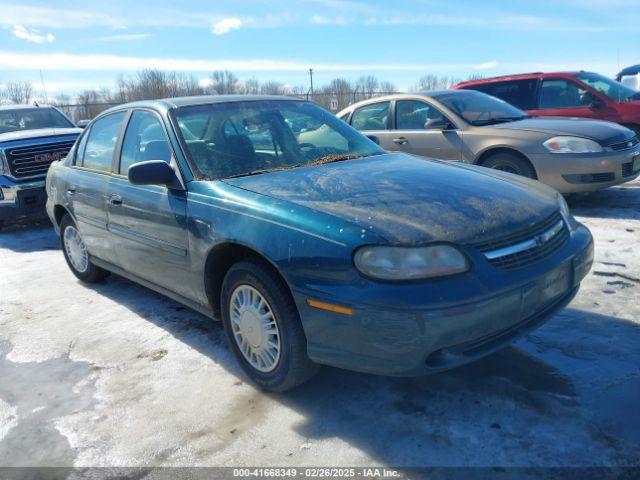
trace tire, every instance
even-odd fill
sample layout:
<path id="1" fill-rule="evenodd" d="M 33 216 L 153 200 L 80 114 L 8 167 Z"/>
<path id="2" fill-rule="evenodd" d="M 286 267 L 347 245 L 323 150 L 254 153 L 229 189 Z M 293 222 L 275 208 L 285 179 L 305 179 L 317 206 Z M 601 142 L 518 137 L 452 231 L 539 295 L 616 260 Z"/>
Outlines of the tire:
<path id="1" fill-rule="evenodd" d="M 307 381 L 317 373 L 320 367 L 307 357 L 307 342 L 296 306 L 286 285 L 271 267 L 258 260 L 246 260 L 237 263 L 230 268 L 224 279 L 221 294 L 221 308 L 223 325 L 230 347 L 246 374 L 262 389 L 275 392 L 285 392 Z M 264 348 L 276 343 L 279 344 L 279 349 Z M 257 319 L 258 314 L 269 319 Z M 241 338 L 245 338 L 246 342 L 243 348 Z M 258 302 L 263 308 L 254 308 Z M 253 333 L 259 330 L 259 334 Z"/>
<path id="2" fill-rule="evenodd" d="M 102 281 L 111 273 L 93 264 L 81 238 L 80 234 L 75 224 L 69 215 L 65 215 L 60 222 L 60 241 L 64 256 L 67 263 L 73 274 L 80 280 L 86 283 L 97 283 Z M 71 245 L 72 239 L 65 240 L 65 235 L 72 234 L 71 229 L 82 245 L 76 245 L 78 249 L 83 250 L 86 257 L 86 267 L 77 266 L 78 262 L 76 259 L 75 261 L 69 256 L 77 252 Z"/>
<path id="3" fill-rule="evenodd" d="M 481 163 L 482 166 L 512 173 L 533 179 L 537 179 L 535 171 L 529 162 L 525 159 L 515 154 L 507 152 L 501 152 L 492 154 Z"/>

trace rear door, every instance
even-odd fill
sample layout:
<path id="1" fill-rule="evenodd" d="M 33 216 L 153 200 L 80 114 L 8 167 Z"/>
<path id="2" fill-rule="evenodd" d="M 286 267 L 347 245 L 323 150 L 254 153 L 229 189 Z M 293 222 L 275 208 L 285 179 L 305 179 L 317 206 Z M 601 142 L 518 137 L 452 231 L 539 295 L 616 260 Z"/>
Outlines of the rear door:
<path id="1" fill-rule="evenodd" d="M 132 164 L 149 160 L 161 160 L 175 164 L 170 144 L 160 117 L 154 111 L 137 109 L 131 113 L 122 142 L 113 178 L 110 183 L 108 194 L 108 225 L 118 249 L 118 263 L 126 270 L 146 280 L 185 296 L 190 297 L 190 278 L 188 264 L 186 200 L 186 191 L 172 189 L 157 185 L 133 185 L 128 181 L 127 170 Z"/>
<path id="2" fill-rule="evenodd" d="M 90 254 L 108 262 L 116 263 L 116 256 L 107 227 L 107 197 L 111 171 L 114 155 L 126 114 L 125 112 L 118 112 L 103 117 L 93 123 L 89 131 L 85 132 L 79 142 L 74 166 L 70 171 L 67 177 L 67 193 L 77 225 L 82 235 L 85 244 Z"/>
<path id="3" fill-rule="evenodd" d="M 447 160 L 460 161 L 462 157 L 462 142 L 459 131 L 451 121 L 435 106 L 422 100 L 413 99 L 395 100 L 395 111 L 394 134 L 392 140 L 396 145 L 398 150 L 417 155 Z"/>

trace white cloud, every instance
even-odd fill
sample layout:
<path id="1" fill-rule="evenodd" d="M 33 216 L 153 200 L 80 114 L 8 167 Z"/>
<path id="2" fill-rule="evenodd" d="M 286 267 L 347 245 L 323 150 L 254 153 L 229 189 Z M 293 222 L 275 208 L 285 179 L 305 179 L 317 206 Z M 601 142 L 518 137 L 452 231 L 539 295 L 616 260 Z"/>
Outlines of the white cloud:
<path id="1" fill-rule="evenodd" d="M 240 19 L 233 17 L 228 17 L 230 18 L 225 18 L 216 22 L 212 25 L 212 33 L 215 35 L 222 35 L 228 33 L 233 30 L 239 29 L 242 25 L 242 21 Z"/>
<path id="2" fill-rule="evenodd" d="M 474 68 L 478 70 L 491 69 L 498 67 L 499 63 L 496 61 L 489 61 L 487 62 L 481 63 L 474 66 Z"/>
<path id="3" fill-rule="evenodd" d="M 80 55 L 68 53 L 33 53 L 13 52 L 0 50 L 0 70 L 32 70 L 36 64 L 38 69 L 54 71 L 88 71 L 133 72 L 146 68 L 187 72 L 210 72 L 214 70 L 227 69 L 236 72 L 306 72 L 310 66 L 317 72 L 430 72 L 440 74 L 466 73 L 475 70 L 478 65 L 473 63 L 435 63 L 431 64 L 405 63 L 323 63 L 310 60 L 266 59 L 229 60 L 223 59 L 204 59 L 198 60 L 182 58 L 120 56 L 116 55 Z M 495 73 L 513 73 L 530 71 L 585 70 L 599 71 L 605 74 L 615 74 L 617 70 L 617 63 L 609 59 L 602 61 L 594 60 L 587 62 L 564 62 L 560 63 L 526 62 L 500 63 Z"/>
<path id="4" fill-rule="evenodd" d="M 116 41 L 136 41 L 145 39 L 154 36 L 149 33 L 138 33 L 136 34 L 122 34 L 106 36 L 102 37 L 98 37 L 97 40 L 102 41 L 109 42 Z"/>
<path id="5" fill-rule="evenodd" d="M 22 25 L 14 25 L 12 29 L 12 33 L 16 38 L 39 44 L 44 43 L 50 43 L 55 40 L 55 36 L 50 33 L 41 35 L 37 30 L 32 30 L 28 29 Z"/>

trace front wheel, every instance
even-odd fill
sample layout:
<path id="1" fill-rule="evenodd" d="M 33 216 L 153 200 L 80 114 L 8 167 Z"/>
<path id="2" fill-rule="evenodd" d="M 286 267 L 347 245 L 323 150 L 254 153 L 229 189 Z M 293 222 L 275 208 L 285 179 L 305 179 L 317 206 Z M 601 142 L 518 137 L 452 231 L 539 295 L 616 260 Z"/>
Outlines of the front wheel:
<path id="1" fill-rule="evenodd" d="M 535 171 L 529 162 L 525 159 L 515 154 L 504 152 L 500 152 L 491 155 L 480 164 L 482 166 L 499 170 L 515 174 L 534 179 L 536 179 Z"/>
<path id="2" fill-rule="evenodd" d="M 66 262 L 74 275 L 83 282 L 90 283 L 96 283 L 105 279 L 109 274 L 109 272 L 93 264 L 91 260 L 81 235 L 75 224 L 69 215 L 65 215 L 60 224 L 60 237 L 61 245 Z"/>
<path id="3" fill-rule="evenodd" d="M 307 343 L 297 309 L 285 284 L 271 268 L 256 260 L 241 261 L 231 267 L 224 279 L 221 296 L 222 321 L 231 349 L 248 376 L 263 389 L 278 392 L 287 391 L 303 383 L 312 377 L 320 368 L 308 358 L 306 350 Z"/>

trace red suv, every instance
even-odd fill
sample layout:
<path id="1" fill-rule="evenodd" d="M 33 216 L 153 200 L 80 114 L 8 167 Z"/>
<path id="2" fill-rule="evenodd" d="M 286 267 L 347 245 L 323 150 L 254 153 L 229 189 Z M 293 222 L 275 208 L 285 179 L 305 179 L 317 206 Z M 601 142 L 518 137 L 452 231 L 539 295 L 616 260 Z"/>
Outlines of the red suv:
<path id="1" fill-rule="evenodd" d="M 582 117 L 605 120 L 620 123 L 640 134 L 640 93 L 614 80 L 597 73 L 580 71 L 581 72 L 535 73 L 505 76 L 483 79 L 460 83 L 452 88 L 477 90 L 499 98 L 534 115 Z"/>

